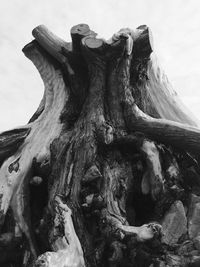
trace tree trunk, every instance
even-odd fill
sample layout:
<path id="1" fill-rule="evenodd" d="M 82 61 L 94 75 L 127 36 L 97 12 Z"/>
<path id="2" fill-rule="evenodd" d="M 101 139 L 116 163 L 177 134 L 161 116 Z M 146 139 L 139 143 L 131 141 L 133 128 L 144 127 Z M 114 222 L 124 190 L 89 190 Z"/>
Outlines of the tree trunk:
<path id="1" fill-rule="evenodd" d="M 72 43 L 67 43 L 53 34 L 44 26 L 39 26 L 33 30 L 34 40 L 23 48 L 24 54 L 34 63 L 42 78 L 45 86 L 44 95 L 39 107 L 26 126 L 0 134 L 0 223 L 1 227 L 0 244 L 1 255 L 0 266 L 12 267 L 31 266 L 66 267 L 85 267 L 172 266 L 200 266 L 200 169 L 199 165 L 200 139 L 200 130 L 195 121 L 181 103 L 158 64 L 153 51 L 151 30 L 143 24 L 134 30 L 122 29 L 109 40 L 97 39 L 96 34 L 85 24 L 79 24 L 71 29 Z"/>

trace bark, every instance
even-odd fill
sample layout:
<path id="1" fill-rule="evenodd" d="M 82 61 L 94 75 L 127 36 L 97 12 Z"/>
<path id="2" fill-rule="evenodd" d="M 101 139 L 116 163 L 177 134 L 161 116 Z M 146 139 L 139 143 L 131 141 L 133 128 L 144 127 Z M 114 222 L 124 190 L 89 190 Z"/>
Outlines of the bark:
<path id="1" fill-rule="evenodd" d="M 1 234 L 0 238 L 1 266 L 45 266 L 54 267 L 146 266 L 192 266 L 199 262 L 199 241 L 198 214 L 200 202 L 200 189 L 199 148 L 200 131 L 196 122 L 180 102 L 163 72 L 160 68 L 153 53 L 153 44 L 151 31 L 147 26 L 143 25 L 134 30 L 128 28 L 122 29 L 108 40 L 98 39 L 95 32 L 85 24 L 79 24 L 71 28 L 72 43 L 68 43 L 57 37 L 44 26 L 39 26 L 33 30 L 34 40 L 23 48 L 24 54 L 34 63 L 44 82 L 44 96 L 37 110 L 26 126 L 0 134 L 0 216 Z"/>

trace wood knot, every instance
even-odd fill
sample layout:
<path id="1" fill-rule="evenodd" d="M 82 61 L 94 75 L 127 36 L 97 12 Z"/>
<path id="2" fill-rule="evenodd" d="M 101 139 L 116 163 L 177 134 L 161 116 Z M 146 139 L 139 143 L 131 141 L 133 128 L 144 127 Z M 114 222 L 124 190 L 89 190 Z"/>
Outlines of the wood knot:
<path id="1" fill-rule="evenodd" d="M 9 165 L 8 169 L 9 173 L 12 173 L 13 171 L 17 172 L 19 169 L 19 163 L 20 157 L 18 158 L 13 162 Z"/>

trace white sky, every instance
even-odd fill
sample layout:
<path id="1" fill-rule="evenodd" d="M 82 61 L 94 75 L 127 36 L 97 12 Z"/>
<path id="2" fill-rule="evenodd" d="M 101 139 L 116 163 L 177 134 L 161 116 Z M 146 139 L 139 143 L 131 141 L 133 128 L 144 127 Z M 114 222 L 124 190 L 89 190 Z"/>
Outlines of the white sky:
<path id="1" fill-rule="evenodd" d="M 151 27 L 153 33 L 156 52 L 165 71 L 174 88 L 184 102 L 195 115 L 198 119 L 200 115 L 200 4 L 200 0 L 97 0 L 8 0 L 6 1 L 0 0 L 0 59 L 0 131 L 6 130 L 17 126 L 26 124 L 29 119 L 37 108 L 43 93 L 43 85 L 38 73 L 32 63 L 25 57 L 21 51 L 24 45 L 33 39 L 31 33 L 32 29 L 40 24 L 45 24 L 51 31 L 70 42 L 70 28 L 74 25 L 81 23 L 86 23 L 101 36 L 105 38 L 111 37 L 113 33 L 124 27 L 135 28 L 142 24 L 146 24 Z"/>

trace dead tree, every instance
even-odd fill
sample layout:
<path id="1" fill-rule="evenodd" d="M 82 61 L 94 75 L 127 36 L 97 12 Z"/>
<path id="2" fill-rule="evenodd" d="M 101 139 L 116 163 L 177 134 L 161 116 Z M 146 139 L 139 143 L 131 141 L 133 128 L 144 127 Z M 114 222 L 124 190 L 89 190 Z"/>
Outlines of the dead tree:
<path id="1" fill-rule="evenodd" d="M 29 266 L 68 267 L 160 266 L 199 266 L 200 252 L 200 169 L 199 165 L 200 139 L 200 129 L 182 105 L 164 73 L 159 66 L 153 51 L 151 31 L 147 26 L 143 25 L 134 30 L 127 28 L 121 30 L 108 41 L 96 37 L 96 33 L 83 23 L 71 28 L 72 43 L 68 43 L 57 37 L 44 26 L 39 26 L 33 30 L 34 40 L 23 48 L 24 54 L 34 63 L 44 82 L 44 96 L 37 110 L 27 125 L 0 134 L 0 223 L 1 227 L 0 244 L 0 266 L 8 267 Z"/>

